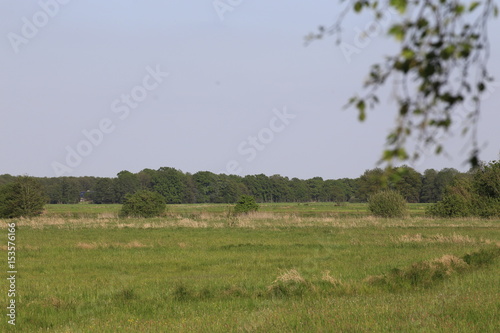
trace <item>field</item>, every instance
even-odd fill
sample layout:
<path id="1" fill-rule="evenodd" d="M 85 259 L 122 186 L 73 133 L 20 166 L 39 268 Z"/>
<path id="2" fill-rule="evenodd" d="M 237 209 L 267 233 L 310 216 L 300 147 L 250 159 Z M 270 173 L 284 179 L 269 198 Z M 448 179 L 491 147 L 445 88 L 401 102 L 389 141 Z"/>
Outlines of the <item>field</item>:
<path id="1" fill-rule="evenodd" d="M 425 205 L 412 205 L 410 217 L 403 219 L 383 219 L 370 217 L 364 204 L 335 205 L 315 203 L 291 204 L 263 204 L 259 212 L 239 217 L 230 216 L 228 205 L 170 205 L 166 217 L 147 219 L 118 218 L 119 205 L 48 205 L 44 216 L 32 219 L 17 219 L 16 243 L 17 281 L 16 330 L 22 332 L 498 332 L 500 317 L 500 221 L 479 219 L 433 219 L 424 216 Z M 2 250 L 7 254 L 7 220 L 2 220 Z M 8 284 L 4 282 L 1 304 L 8 304 Z M 2 331 L 13 330 L 3 313 Z"/>

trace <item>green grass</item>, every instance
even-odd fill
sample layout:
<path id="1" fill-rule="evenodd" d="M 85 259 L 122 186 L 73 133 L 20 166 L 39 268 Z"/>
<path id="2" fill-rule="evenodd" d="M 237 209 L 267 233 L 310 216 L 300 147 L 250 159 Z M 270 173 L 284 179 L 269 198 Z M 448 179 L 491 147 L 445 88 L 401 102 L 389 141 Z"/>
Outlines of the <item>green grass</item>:
<path id="1" fill-rule="evenodd" d="M 228 223 L 225 205 L 172 205 L 167 216 L 155 219 L 118 219 L 112 215 L 120 209 L 117 205 L 87 205 L 49 206 L 45 217 L 32 220 L 17 220 L 18 302 L 17 331 L 26 332 L 352 332 L 497 332 L 500 315 L 500 259 L 484 255 L 473 255 L 473 259 L 481 263 L 424 285 L 405 284 L 400 289 L 369 283 L 371 276 L 388 276 L 396 270 L 409 271 L 413 264 L 453 255 L 460 258 L 483 249 L 492 253 L 500 242 L 500 220 L 436 220 L 417 216 L 403 220 L 377 219 L 358 214 L 367 208 L 359 204 L 337 207 L 332 204 L 266 204 L 261 206 L 263 212 Z M 296 270 L 303 280 L 289 280 L 291 270 Z M 327 270 L 334 283 L 322 279 Z M 8 330 L 5 317 L 1 325 L 4 331 Z M 5 291 L 2 295 L 3 305 L 8 301 Z M 339 210 L 347 213 L 336 215 Z"/>
<path id="2" fill-rule="evenodd" d="M 341 204 L 331 203 L 260 203 L 260 212 L 270 212 L 276 214 L 293 214 L 304 217 L 312 217 L 320 215 L 335 216 L 365 216 L 369 215 L 367 203 L 345 203 Z M 114 204 L 103 204 L 99 205 L 89 204 L 71 204 L 67 205 L 59 204 L 46 205 L 45 216 L 72 217 L 97 217 L 101 214 L 118 214 L 122 205 Z M 226 214 L 235 204 L 171 204 L 167 206 L 167 211 L 172 214 L 181 214 L 185 215 L 202 213 L 219 214 Z M 422 216 L 425 212 L 425 208 L 430 204 L 409 204 L 409 211 L 411 216 Z"/>

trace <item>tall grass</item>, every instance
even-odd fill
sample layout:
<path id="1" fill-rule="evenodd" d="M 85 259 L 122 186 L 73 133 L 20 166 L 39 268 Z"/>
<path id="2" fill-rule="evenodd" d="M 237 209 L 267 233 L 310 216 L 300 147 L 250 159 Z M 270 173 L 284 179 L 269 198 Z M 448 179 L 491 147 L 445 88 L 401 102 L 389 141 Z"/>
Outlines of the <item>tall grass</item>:
<path id="1" fill-rule="evenodd" d="M 475 219 L 438 220 L 421 217 L 388 220 L 365 216 L 328 216 L 322 208 L 314 215 L 287 213 L 285 209 L 276 214 L 268 209 L 239 218 L 234 225 L 228 225 L 224 209 L 205 207 L 189 212 L 187 205 L 171 210 L 168 216 L 151 219 L 140 219 L 97 216 L 93 218 L 54 216 L 18 220 L 18 330 L 24 332 L 312 332 L 320 331 L 387 332 L 453 331 L 474 332 L 496 332 L 500 310 L 499 290 L 500 264 L 495 251 L 500 241 L 500 221 Z M 371 281 L 370 277 L 381 277 L 387 281 Z M 97 214 L 113 213 L 114 205 L 110 211 L 100 210 Z M 2 331 L 9 329 L 5 321 L 0 325 Z M 2 303 L 7 302 L 7 294 L 2 292 Z"/>

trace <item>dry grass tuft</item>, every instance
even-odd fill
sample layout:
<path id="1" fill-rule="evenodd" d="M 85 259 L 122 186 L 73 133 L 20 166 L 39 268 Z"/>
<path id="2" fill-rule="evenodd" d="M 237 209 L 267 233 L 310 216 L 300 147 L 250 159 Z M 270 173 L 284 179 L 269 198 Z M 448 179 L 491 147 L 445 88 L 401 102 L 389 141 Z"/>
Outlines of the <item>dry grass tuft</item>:
<path id="1" fill-rule="evenodd" d="M 326 270 L 328 271 L 324 271 L 321 279 L 333 285 L 334 286 L 342 286 L 343 284 L 341 280 L 333 277 L 330 275 L 330 271 Z"/>
<path id="2" fill-rule="evenodd" d="M 132 241 L 126 244 L 119 244 L 119 246 L 123 246 L 125 248 L 143 248 L 147 246 L 145 245 L 144 245 L 138 241 Z"/>
<path id="3" fill-rule="evenodd" d="M 430 236 L 425 236 L 421 234 L 409 235 L 403 235 L 395 240 L 398 243 L 446 243 L 467 244 L 471 244 L 483 242 L 485 241 L 481 240 L 477 240 L 469 236 L 465 235 L 465 236 L 453 233 L 455 234 L 450 235 L 446 235 L 438 234 Z"/>
<path id="4" fill-rule="evenodd" d="M 120 248 L 128 249 L 137 248 L 141 248 L 148 247 L 138 241 L 132 241 L 128 243 L 88 243 L 80 242 L 76 244 L 77 248 L 89 250 L 96 249 Z"/>
<path id="5" fill-rule="evenodd" d="M 289 282 L 301 283 L 305 283 L 305 280 L 296 269 L 292 269 L 290 270 L 286 270 L 280 275 L 279 275 L 273 283 L 277 283 L 282 282 L 286 283 Z"/>
<path id="6" fill-rule="evenodd" d="M 99 247 L 99 245 L 95 243 L 83 243 L 81 242 L 77 244 L 76 247 L 83 249 L 95 249 Z"/>
<path id="7" fill-rule="evenodd" d="M 430 262 L 430 266 L 435 269 L 442 268 L 444 268 L 447 275 L 450 275 L 456 271 L 465 270 L 468 266 L 468 264 L 462 259 L 453 255 L 443 255 L 441 258 L 435 259 Z"/>

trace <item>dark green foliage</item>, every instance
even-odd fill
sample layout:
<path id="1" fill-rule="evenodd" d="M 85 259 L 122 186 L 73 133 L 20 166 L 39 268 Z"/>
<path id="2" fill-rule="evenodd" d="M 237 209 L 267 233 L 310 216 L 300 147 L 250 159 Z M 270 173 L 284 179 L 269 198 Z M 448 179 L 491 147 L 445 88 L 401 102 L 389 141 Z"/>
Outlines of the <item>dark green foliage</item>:
<path id="1" fill-rule="evenodd" d="M 471 253 L 464 256 L 463 259 L 468 265 L 475 266 L 482 266 L 490 264 L 498 257 L 500 256 L 500 250 L 499 246 L 494 248 L 486 249 L 482 249 L 476 252 Z"/>
<path id="2" fill-rule="evenodd" d="M 123 216 L 138 217 L 154 217 L 159 216 L 164 213 L 166 209 L 166 205 L 162 196 L 158 193 L 144 190 L 136 192 L 135 194 L 128 194 L 125 196 L 123 206 L 120 214 Z"/>
<path id="3" fill-rule="evenodd" d="M 43 187 L 39 180 L 35 178 L 27 176 L 20 176 L 10 183 L 1 187 L 0 188 L 0 218 L 32 217 L 39 215 L 43 212 L 43 208 L 47 200 L 47 198 L 44 193 Z"/>
<path id="4" fill-rule="evenodd" d="M 397 192 L 389 190 L 381 191 L 369 197 L 369 209 L 372 214 L 376 216 L 389 218 L 398 217 L 403 217 L 407 215 L 407 203 L 403 196 Z"/>
<path id="5" fill-rule="evenodd" d="M 393 180 L 389 186 L 398 192 L 404 197 L 407 202 L 412 203 L 418 203 L 420 200 L 420 194 L 422 186 L 422 175 L 412 168 L 407 166 L 403 166 L 392 171 L 393 175 Z"/>
<path id="6" fill-rule="evenodd" d="M 466 217 L 470 216 L 489 217 L 500 217 L 500 161 L 495 161 L 472 170 L 470 174 L 464 175 L 456 176 L 451 186 L 448 186 L 442 200 L 433 205 L 428 208 L 428 212 L 431 216 L 444 217 Z"/>
<path id="7" fill-rule="evenodd" d="M 247 195 L 242 195 L 238 201 L 234 208 L 234 213 L 237 214 L 245 214 L 253 211 L 257 211 L 259 209 L 259 205 L 256 202 L 254 197 Z"/>
<path id="8" fill-rule="evenodd" d="M 115 179 L 105 178 L 99 178 L 95 183 L 94 188 L 93 186 L 91 198 L 94 203 L 99 204 L 107 204 L 116 203 L 117 199 L 114 184 L 115 186 Z"/>
<path id="9" fill-rule="evenodd" d="M 137 175 L 125 170 L 118 173 L 115 181 L 113 185 L 114 185 L 116 200 L 118 203 L 122 203 L 124 199 L 127 194 L 132 194 L 140 189 L 140 185 L 139 180 Z"/>
<path id="10" fill-rule="evenodd" d="M 370 196 L 382 190 L 386 187 L 386 177 L 383 170 L 379 168 L 376 168 L 371 170 L 366 170 L 363 175 L 359 177 L 358 184 L 358 191 L 357 198 L 361 200 L 366 202 Z"/>

